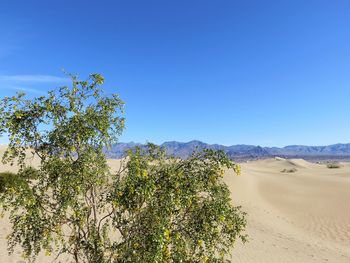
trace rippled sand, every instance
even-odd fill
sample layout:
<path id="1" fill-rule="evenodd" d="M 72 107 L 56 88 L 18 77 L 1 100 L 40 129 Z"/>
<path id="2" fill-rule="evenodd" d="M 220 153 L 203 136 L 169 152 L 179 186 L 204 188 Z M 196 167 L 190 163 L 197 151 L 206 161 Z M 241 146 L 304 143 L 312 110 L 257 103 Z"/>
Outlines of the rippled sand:
<path id="1" fill-rule="evenodd" d="M 286 160 L 277 158 L 246 163 L 242 165 L 243 174 L 238 177 L 229 172 L 226 177 L 226 181 L 230 186 L 235 204 L 242 205 L 244 210 L 249 213 L 248 224 L 248 233 L 250 237 L 250 242 L 244 245 L 238 244 L 234 251 L 233 262 L 257 262 L 261 263 L 300 262 L 321 262 L 350 263 L 350 164 L 343 164 L 343 168 L 335 169 L 329 169 L 323 164 L 314 164 L 301 160 Z M 283 173 L 284 168 L 289 170 L 293 168 L 298 170 L 293 173 Z"/>

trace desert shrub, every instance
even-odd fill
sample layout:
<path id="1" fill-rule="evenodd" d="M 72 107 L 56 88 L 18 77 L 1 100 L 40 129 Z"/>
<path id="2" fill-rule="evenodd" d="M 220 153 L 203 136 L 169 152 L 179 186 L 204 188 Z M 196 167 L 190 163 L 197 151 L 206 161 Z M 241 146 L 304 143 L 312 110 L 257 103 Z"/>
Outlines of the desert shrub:
<path id="1" fill-rule="evenodd" d="M 104 83 L 103 77 L 93 73 L 87 81 L 81 81 L 72 75 L 72 87 L 63 87 L 44 96 L 33 99 L 26 99 L 23 93 L 2 100 L 0 106 L 0 134 L 9 133 L 10 143 L 3 157 L 3 163 L 14 163 L 16 159 L 20 169 L 17 175 L 20 181 L 15 188 L 6 189 L 0 196 L 2 208 L 9 211 L 13 230 L 8 239 L 10 253 L 17 244 L 22 247 L 25 257 L 33 261 L 42 249 L 48 254 L 69 254 L 75 262 L 103 263 L 146 262 L 224 262 L 237 238 L 245 241 L 244 229 L 246 224 L 245 213 L 238 207 L 232 205 L 229 189 L 222 179 L 225 169 L 232 169 L 239 174 L 239 166 L 230 161 L 223 152 L 208 150 L 194 154 L 188 159 L 182 160 L 167 156 L 160 148 L 150 145 L 143 149 L 137 148 L 130 152 L 117 173 L 111 173 L 104 154 L 104 149 L 116 141 L 124 126 L 124 120 L 121 115 L 123 103 L 117 95 L 105 96 L 99 86 Z M 27 167 L 25 161 L 29 150 L 40 159 L 40 164 L 37 170 Z"/>
<path id="2" fill-rule="evenodd" d="M 297 171 L 297 169 L 295 168 L 291 168 L 287 169 L 284 169 L 280 172 L 285 173 L 293 173 Z"/>
<path id="3" fill-rule="evenodd" d="M 333 163 L 328 163 L 327 166 L 327 168 L 332 169 L 341 168 L 342 167 L 340 163 L 336 162 L 331 162 Z"/>
<path id="4" fill-rule="evenodd" d="M 123 227 L 123 242 L 119 248 L 123 253 L 116 257 L 116 262 L 222 262 L 238 237 L 245 242 L 246 238 L 242 233 L 246 225 L 245 214 L 240 208 L 231 205 L 230 191 L 222 179 L 225 169 L 230 168 L 239 173 L 239 167 L 230 161 L 224 153 L 219 151 L 207 150 L 192 154 L 190 158 L 183 160 L 167 156 L 163 150 L 152 144 L 145 149 L 137 148 L 129 153 L 129 160 L 126 165 L 127 169 L 125 175 L 121 174 L 112 196 L 118 196 L 114 201 L 118 203 L 121 215 L 113 220 Z"/>

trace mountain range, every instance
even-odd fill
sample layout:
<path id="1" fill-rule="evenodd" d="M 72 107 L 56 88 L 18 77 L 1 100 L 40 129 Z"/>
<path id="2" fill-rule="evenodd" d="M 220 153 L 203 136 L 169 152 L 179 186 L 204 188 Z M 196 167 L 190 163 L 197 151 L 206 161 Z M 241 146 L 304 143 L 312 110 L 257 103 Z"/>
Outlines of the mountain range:
<path id="1" fill-rule="evenodd" d="M 196 140 L 188 142 L 179 142 L 175 141 L 165 142 L 159 146 L 164 148 L 169 155 L 173 155 L 182 158 L 188 158 L 194 150 L 207 148 L 225 151 L 229 157 L 235 160 L 251 160 L 269 158 L 277 156 L 287 158 L 301 158 L 309 160 L 350 160 L 350 144 L 336 144 L 325 146 L 316 146 L 294 145 L 283 147 L 264 147 L 252 145 L 247 145 L 241 144 L 237 145 L 227 146 L 216 144 L 209 144 Z M 144 146 L 143 144 L 131 142 L 129 143 L 118 143 L 113 145 L 106 153 L 108 158 L 120 158 L 124 156 L 126 151 L 136 146 Z"/>

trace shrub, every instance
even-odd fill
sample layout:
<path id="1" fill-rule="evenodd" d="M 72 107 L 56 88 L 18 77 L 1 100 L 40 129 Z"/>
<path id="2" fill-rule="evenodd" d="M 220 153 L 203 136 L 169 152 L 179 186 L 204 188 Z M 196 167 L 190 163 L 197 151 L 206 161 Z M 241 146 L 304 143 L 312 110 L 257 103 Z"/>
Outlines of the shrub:
<path id="1" fill-rule="evenodd" d="M 5 133 L 9 134 L 10 142 L 2 162 L 14 163 L 16 159 L 20 168 L 16 177 L 19 178 L 15 188 L 6 189 L 0 196 L 0 200 L 4 209 L 9 211 L 12 230 L 8 240 L 10 253 L 17 244 L 22 247 L 27 258 L 34 260 L 39 252 L 43 250 L 47 253 L 69 254 L 75 262 L 103 263 L 174 262 L 224 262 L 236 239 L 247 240 L 243 233 L 246 224 L 245 213 L 239 208 L 232 205 L 229 189 L 222 179 L 225 169 L 231 168 L 239 174 L 239 166 L 230 161 L 223 152 L 208 150 L 193 154 L 187 161 L 166 156 L 164 151 L 153 145 L 149 145 L 144 149 L 137 148 L 131 152 L 117 174 L 112 174 L 106 160 L 104 149 L 116 141 L 124 126 L 124 120 L 121 116 L 123 103 L 117 95 L 105 96 L 99 87 L 104 81 L 103 77 L 93 73 L 87 81 L 79 81 L 76 76 L 72 76 L 72 87 L 63 87 L 44 96 L 29 101 L 22 92 L 11 98 L 4 98 L 0 105 L 0 134 Z M 27 168 L 25 160 L 29 149 L 41 160 L 38 170 Z"/>
<path id="2" fill-rule="evenodd" d="M 330 163 L 328 163 L 327 166 L 327 168 L 332 169 L 341 168 L 342 167 L 340 163 L 334 162 Z"/>
<path id="3" fill-rule="evenodd" d="M 280 172 L 285 173 L 293 173 L 297 171 L 297 169 L 295 168 L 292 168 L 288 169 L 284 169 Z"/>

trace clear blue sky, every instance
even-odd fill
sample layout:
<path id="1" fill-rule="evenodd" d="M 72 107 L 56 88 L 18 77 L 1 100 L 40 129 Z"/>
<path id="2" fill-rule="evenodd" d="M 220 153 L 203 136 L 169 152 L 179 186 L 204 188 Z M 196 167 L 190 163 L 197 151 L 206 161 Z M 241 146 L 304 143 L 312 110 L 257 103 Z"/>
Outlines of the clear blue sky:
<path id="1" fill-rule="evenodd" d="M 350 2 L 346 0 L 288 1 L 179 0 L 173 1 L 160 0 L 86 1 L 27 1 L 3 0 L 0 9 L 0 97 L 7 95 L 24 88 L 32 96 L 64 84 L 62 69 L 84 76 L 92 72 L 102 73 L 106 78 L 105 90 L 109 93 L 114 92 L 119 93 L 126 103 L 127 128 L 120 140 L 141 142 L 150 141 L 157 143 L 170 140 L 187 141 L 194 139 L 228 145 L 241 143 L 268 146 L 281 146 L 293 144 L 321 145 L 342 142 L 350 142 Z"/>

